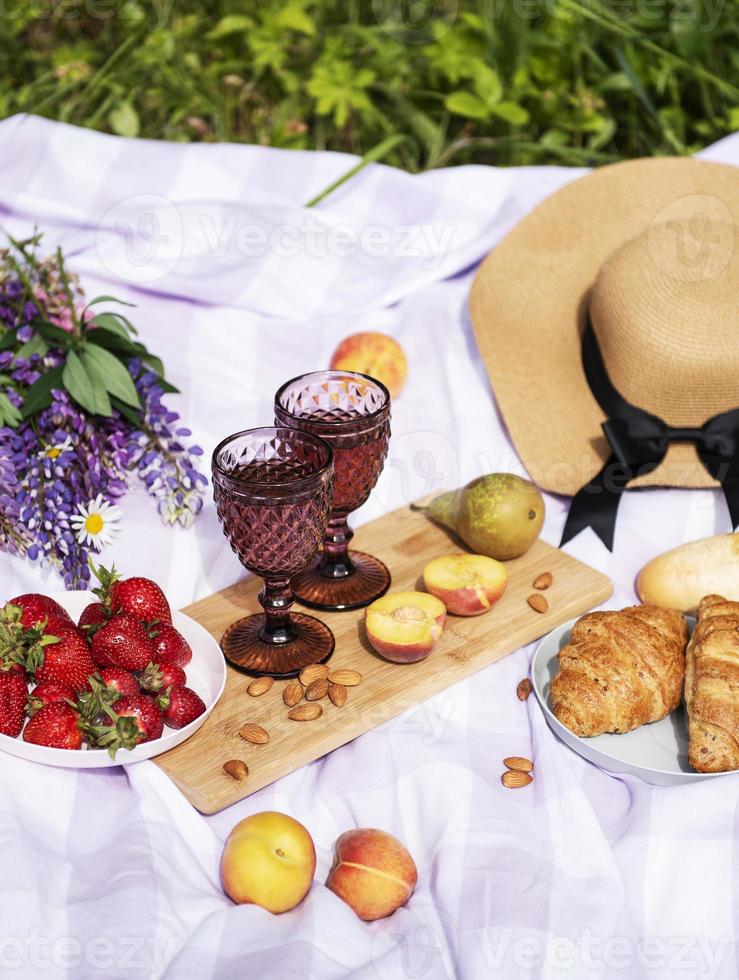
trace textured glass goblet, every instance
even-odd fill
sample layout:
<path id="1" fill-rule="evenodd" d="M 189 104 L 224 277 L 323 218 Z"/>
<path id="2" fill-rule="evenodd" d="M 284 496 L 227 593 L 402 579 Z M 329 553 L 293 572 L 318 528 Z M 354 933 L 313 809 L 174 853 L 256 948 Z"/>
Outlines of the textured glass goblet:
<path id="1" fill-rule="evenodd" d="M 330 445 L 334 453 L 334 496 L 332 513 L 323 541 L 323 549 L 292 582 L 295 594 L 302 603 L 315 608 L 327 610 L 344 610 L 366 606 L 387 591 L 392 580 L 386 566 L 374 556 L 348 549 L 352 534 L 346 516 L 366 502 L 381 473 L 387 453 L 390 430 L 390 396 L 384 385 L 369 376 L 357 373 L 328 370 L 310 373 L 288 381 L 275 395 L 275 423 L 318 436 Z"/>
<path id="2" fill-rule="evenodd" d="M 220 522 L 234 552 L 246 568 L 265 579 L 259 598 L 265 613 L 246 617 L 229 626 L 220 643 L 228 662 L 252 675 L 293 676 L 307 665 L 326 661 L 334 650 L 334 637 L 330 629 L 315 617 L 289 611 L 294 599 L 289 580 L 306 566 L 318 548 L 329 519 L 333 484 L 333 453 L 322 439 L 293 429 L 258 428 L 231 435 L 219 444 L 212 456 L 214 497 Z"/>

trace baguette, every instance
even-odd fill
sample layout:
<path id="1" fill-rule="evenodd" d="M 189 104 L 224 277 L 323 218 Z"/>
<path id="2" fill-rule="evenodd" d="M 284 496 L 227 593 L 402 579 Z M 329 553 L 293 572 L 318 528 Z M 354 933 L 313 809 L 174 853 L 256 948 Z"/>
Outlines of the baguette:
<path id="1" fill-rule="evenodd" d="M 682 545 L 657 557 L 644 566 L 637 578 L 636 589 L 642 602 L 664 608 L 677 609 L 685 613 L 695 613 L 701 598 L 708 595 L 717 594 L 731 601 L 739 601 L 739 533 L 717 535 Z"/>

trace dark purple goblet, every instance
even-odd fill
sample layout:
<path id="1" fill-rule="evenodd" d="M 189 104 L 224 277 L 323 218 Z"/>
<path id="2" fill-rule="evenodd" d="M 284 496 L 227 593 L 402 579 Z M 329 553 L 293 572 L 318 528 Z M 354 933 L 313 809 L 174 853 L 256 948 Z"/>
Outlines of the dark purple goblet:
<path id="1" fill-rule="evenodd" d="M 259 598 L 265 613 L 242 618 L 227 629 L 220 644 L 228 662 L 252 675 L 295 676 L 303 667 L 328 660 L 334 650 L 334 636 L 328 627 L 313 616 L 289 612 L 294 599 L 289 580 L 306 566 L 319 546 L 330 515 L 333 481 L 333 456 L 331 448 L 320 438 L 290 428 L 257 428 L 228 436 L 214 451 L 212 461 L 214 495 L 218 516 L 229 542 L 244 566 L 265 580 Z"/>
<path id="2" fill-rule="evenodd" d="M 323 541 L 323 549 L 291 583 L 296 596 L 305 605 L 324 610 L 344 610 L 366 606 L 388 590 L 391 580 L 390 573 L 383 563 L 369 554 L 348 550 L 352 534 L 346 516 L 366 502 L 383 468 L 390 434 L 390 396 L 384 385 L 369 376 L 351 372 L 329 370 L 306 374 L 289 381 L 279 389 L 275 397 L 275 419 L 278 424 L 318 436 L 330 445 L 334 453 L 334 496 L 332 513 Z"/>

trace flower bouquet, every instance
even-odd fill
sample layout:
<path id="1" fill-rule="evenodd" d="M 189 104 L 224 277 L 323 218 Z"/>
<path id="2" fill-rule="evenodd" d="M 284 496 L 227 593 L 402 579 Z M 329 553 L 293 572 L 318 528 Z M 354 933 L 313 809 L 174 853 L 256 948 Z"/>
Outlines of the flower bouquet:
<path id="1" fill-rule="evenodd" d="M 196 466 L 202 448 L 184 442 L 191 434 L 162 400 L 166 394 L 178 391 L 165 380 L 163 364 L 139 341 L 133 324 L 120 312 L 95 310 L 102 304 L 130 305 L 106 295 L 86 301 L 77 277 L 66 270 L 61 250 L 43 258 L 39 256 L 40 234 L 24 241 L 11 240 L 0 255 L 0 549 L 58 568 L 67 588 L 85 588 L 90 579 L 89 555 L 110 542 L 120 527 L 121 513 L 115 502 L 127 492 L 134 473 L 156 501 L 163 523 L 189 526 L 202 506 L 206 479 Z"/>

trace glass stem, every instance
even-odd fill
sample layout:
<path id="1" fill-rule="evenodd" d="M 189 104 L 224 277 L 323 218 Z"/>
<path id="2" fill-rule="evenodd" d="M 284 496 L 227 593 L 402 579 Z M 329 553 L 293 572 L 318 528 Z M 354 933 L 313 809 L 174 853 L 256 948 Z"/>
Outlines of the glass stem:
<path id="1" fill-rule="evenodd" d="M 260 632 L 260 639 L 267 643 L 275 645 L 287 643 L 294 638 L 295 632 L 290 616 L 290 609 L 294 600 L 294 595 L 288 578 L 270 578 L 264 578 L 264 587 L 259 595 L 259 600 L 266 615 L 265 623 Z"/>
<path id="2" fill-rule="evenodd" d="M 346 515 L 332 514 L 324 535 L 322 556 L 318 566 L 318 571 L 322 576 L 333 579 L 345 578 L 355 573 L 355 568 L 349 556 L 349 544 L 354 532 L 349 528 Z"/>

